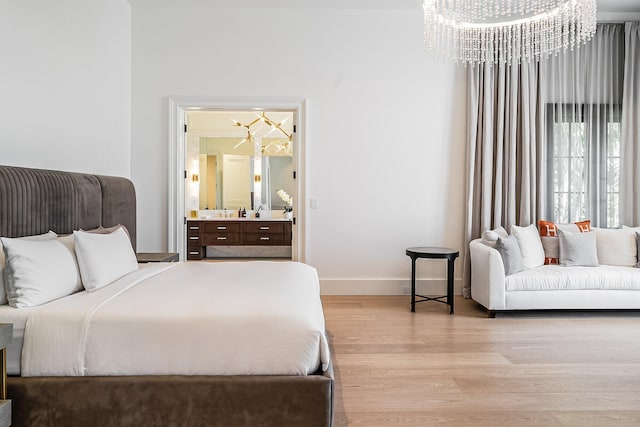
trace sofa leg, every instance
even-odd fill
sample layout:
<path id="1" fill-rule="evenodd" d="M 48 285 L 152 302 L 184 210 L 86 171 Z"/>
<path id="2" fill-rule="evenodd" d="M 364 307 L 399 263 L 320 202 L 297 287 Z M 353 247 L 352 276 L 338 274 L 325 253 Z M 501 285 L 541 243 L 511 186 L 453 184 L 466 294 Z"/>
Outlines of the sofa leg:
<path id="1" fill-rule="evenodd" d="M 495 318 L 496 316 L 496 311 L 490 310 L 488 310 L 488 318 Z"/>

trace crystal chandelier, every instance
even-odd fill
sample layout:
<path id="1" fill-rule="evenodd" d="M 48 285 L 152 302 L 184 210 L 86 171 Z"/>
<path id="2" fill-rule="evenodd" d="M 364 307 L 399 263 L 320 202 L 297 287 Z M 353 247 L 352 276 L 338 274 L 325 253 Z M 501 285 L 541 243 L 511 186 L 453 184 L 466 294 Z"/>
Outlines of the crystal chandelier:
<path id="1" fill-rule="evenodd" d="M 426 50 L 437 56 L 454 62 L 473 65 L 482 63 L 495 64 L 510 64 L 533 61 L 539 61 L 542 57 L 579 46 L 591 39 L 596 29 L 596 0 L 423 0 L 424 16 L 424 31 Z"/>

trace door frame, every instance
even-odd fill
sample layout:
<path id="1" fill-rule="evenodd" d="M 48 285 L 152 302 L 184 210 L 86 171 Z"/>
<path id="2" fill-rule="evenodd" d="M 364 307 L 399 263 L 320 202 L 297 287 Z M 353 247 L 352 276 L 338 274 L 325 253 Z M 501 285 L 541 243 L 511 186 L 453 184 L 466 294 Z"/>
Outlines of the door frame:
<path id="1" fill-rule="evenodd" d="M 227 111 L 231 110 L 246 111 L 293 111 L 296 130 L 294 138 L 295 144 L 293 156 L 294 168 L 296 175 L 296 193 L 293 200 L 294 222 L 292 229 L 292 260 L 301 262 L 305 262 L 305 237 L 306 161 L 305 139 L 306 135 L 306 108 L 307 100 L 303 98 L 264 98 L 242 97 L 193 97 L 177 96 L 168 98 L 169 134 L 168 173 L 168 251 L 178 253 L 181 261 L 186 260 L 186 243 L 185 176 L 185 123 L 186 113 L 190 111 Z"/>

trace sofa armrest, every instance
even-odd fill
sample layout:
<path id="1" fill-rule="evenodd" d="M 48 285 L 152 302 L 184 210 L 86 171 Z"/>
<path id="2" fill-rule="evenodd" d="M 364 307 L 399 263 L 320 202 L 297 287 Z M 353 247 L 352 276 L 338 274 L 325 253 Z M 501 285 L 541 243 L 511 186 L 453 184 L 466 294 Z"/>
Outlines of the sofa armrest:
<path id="1" fill-rule="evenodd" d="M 470 242 L 471 272 L 471 295 L 472 299 L 490 310 L 500 310 L 506 308 L 505 299 L 505 272 L 502 258 L 497 250 L 482 243 L 479 238 Z"/>

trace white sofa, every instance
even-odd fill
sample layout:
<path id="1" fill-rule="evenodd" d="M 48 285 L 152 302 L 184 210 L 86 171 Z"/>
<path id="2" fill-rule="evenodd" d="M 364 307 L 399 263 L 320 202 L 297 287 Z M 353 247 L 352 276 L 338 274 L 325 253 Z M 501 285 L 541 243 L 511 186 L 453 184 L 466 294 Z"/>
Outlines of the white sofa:
<path id="1" fill-rule="evenodd" d="M 562 310 L 640 309 L 640 268 L 623 266 L 601 265 L 597 267 L 569 267 L 557 265 L 545 265 L 528 269 L 506 276 L 501 255 L 496 249 L 482 243 L 481 238 L 470 242 L 471 270 L 471 298 L 489 310 L 489 317 L 494 317 L 496 312 L 520 310 L 547 310 L 551 309 Z"/>

